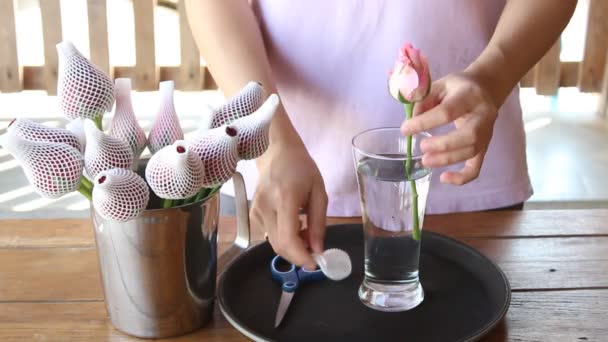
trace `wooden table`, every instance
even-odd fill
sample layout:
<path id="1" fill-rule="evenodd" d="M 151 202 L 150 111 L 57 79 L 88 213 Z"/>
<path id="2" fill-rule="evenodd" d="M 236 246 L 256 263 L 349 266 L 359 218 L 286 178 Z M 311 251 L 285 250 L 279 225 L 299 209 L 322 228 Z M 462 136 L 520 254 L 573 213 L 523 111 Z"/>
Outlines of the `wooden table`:
<path id="1" fill-rule="evenodd" d="M 498 263 L 510 279 L 513 290 L 512 302 L 506 320 L 485 339 L 489 341 L 608 341 L 608 210 L 561 210 L 554 211 L 493 212 L 427 216 L 424 228 L 456 238 L 474 247 Z M 108 320 L 104 306 L 91 227 L 87 220 L 66 219 L 62 220 L 0 220 L 0 341 L 131 341 L 135 340 L 113 329 Z M 170 341 L 247 341 L 216 311 L 215 319 L 209 326 L 195 333 Z M 227 247 L 234 231 L 234 218 L 222 218 L 220 225 L 221 247 Z M 355 219 L 339 219 L 329 223 L 355 222 Z M 254 238 L 259 240 L 261 236 L 254 233 Z"/>

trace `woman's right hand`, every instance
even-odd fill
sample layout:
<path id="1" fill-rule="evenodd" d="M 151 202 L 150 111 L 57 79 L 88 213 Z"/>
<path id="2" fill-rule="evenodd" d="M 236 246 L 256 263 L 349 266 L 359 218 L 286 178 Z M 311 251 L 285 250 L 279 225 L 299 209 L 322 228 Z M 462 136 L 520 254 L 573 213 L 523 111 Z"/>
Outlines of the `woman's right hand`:
<path id="1" fill-rule="evenodd" d="M 314 269 L 316 265 L 308 248 L 317 253 L 322 253 L 325 230 L 325 224 L 327 205 L 327 195 L 322 177 L 315 163 L 302 143 L 298 141 L 289 143 L 273 143 L 266 152 L 257 162 L 259 173 L 258 183 L 251 211 L 251 217 L 252 225 L 267 233 L 270 242 L 275 252 L 296 265 L 303 266 L 309 269 Z M 302 229 L 299 217 L 301 208 L 307 213 L 307 227 Z"/>

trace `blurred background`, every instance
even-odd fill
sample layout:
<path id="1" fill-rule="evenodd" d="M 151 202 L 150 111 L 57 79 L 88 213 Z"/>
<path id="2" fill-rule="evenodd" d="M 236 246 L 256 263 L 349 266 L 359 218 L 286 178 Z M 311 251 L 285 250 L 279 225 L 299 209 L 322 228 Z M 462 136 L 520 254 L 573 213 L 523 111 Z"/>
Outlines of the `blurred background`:
<path id="1" fill-rule="evenodd" d="M 133 106 L 143 128 L 148 131 L 159 104 L 155 93 L 159 80 L 176 80 L 175 106 L 186 134 L 197 129 L 205 110 L 205 104 L 216 105 L 224 100 L 205 68 L 190 34 L 181 1 L 129 0 L 0 0 L 0 84 L 0 134 L 4 133 L 11 119 L 17 117 L 26 117 L 51 126 L 64 126 L 67 122 L 58 111 L 56 92 L 57 62 L 55 44 L 62 40 L 70 40 L 89 58 L 113 77 L 131 77 L 134 82 Z M 562 37 L 541 61 L 522 81 L 521 96 L 527 137 L 528 165 L 535 193 L 525 208 L 589 208 L 608 207 L 608 182 L 604 176 L 608 175 L 608 120 L 605 100 L 608 96 L 608 75 L 606 54 L 608 47 L 608 6 L 606 0 L 579 0 L 578 8 Z M 0 147 L 0 218 L 41 217 L 87 217 L 89 203 L 77 192 L 56 200 L 41 198 L 31 188 L 16 161 Z M 112 118 L 108 113 L 105 118 L 106 123 Z"/>

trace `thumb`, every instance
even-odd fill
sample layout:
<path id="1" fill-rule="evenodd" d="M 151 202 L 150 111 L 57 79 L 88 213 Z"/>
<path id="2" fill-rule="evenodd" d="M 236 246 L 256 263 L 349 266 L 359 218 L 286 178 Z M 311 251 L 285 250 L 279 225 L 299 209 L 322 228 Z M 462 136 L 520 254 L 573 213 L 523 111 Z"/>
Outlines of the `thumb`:
<path id="1" fill-rule="evenodd" d="M 441 82 L 434 82 L 431 86 L 429 93 L 422 101 L 416 103 L 414 107 L 414 116 L 421 114 L 433 108 L 441 103 L 441 99 L 440 95 L 443 88 Z"/>

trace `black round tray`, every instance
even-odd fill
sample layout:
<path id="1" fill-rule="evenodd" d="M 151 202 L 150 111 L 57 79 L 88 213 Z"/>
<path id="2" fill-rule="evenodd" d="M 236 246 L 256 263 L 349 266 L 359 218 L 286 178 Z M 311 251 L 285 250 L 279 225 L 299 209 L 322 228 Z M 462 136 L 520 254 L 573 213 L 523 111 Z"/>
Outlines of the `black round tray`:
<path id="1" fill-rule="evenodd" d="M 281 292 L 280 286 L 272 280 L 268 264 L 275 254 L 268 242 L 258 245 L 248 250 L 235 259 L 220 277 L 218 291 L 218 299 L 221 310 L 232 325 L 249 338 L 260 341 L 350 341 L 474 341 L 488 333 L 506 314 L 510 301 L 510 286 L 503 272 L 491 261 L 475 250 L 453 239 L 430 232 L 423 231 L 420 264 L 420 275 L 425 294 L 423 303 L 410 311 L 393 313 L 381 312 L 368 308 L 359 301 L 357 291 L 363 277 L 363 233 L 361 225 L 343 225 L 328 227 L 325 247 L 330 248 L 340 248 L 348 251 L 353 263 L 353 274 L 348 278 L 339 282 L 326 281 L 303 284 L 296 293 L 280 328 L 274 328 L 274 319 Z"/>

